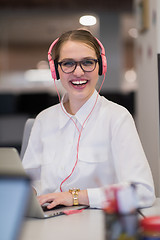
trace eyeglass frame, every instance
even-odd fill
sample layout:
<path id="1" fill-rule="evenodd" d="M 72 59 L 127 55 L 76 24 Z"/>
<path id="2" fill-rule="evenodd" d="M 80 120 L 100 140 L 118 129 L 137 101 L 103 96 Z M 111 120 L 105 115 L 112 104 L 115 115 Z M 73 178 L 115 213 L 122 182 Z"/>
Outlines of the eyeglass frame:
<path id="1" fill-rule="evenodd" d="M 96 66 L 99 61 L 100 60 L 90 58 L 88 59 L 84 59 L 80 61 L 70 60 L 75 63 L 75 65 L 74 69 L 70 72 L 66 72 L 63 70 L 61 65 L 63 65 L 61 64 L 65 62 L 65 60 L 63 60 L 59 62 L 56 63 L 59 65 L 60 65 L 62 71 L 67 74 L 73 73 L 76 69 L 78 65 L 80 66 L 84 73 L 85 72 L 93 72 L 95 70 Z M 95 66 L 94 66 L 93 70 L 89 71 L 84 70 L 82 66 L 83 65 L 81 65 L 84 60 L 93 60 L 95 62 Z"/>

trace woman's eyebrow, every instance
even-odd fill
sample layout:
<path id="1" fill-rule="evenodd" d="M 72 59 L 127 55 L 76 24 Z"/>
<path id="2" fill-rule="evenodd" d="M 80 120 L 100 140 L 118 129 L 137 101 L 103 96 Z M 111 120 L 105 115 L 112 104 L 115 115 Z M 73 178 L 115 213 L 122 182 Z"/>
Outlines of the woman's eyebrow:
<path id="1" fill-rule="evenodd" d="M 60 61 L 60 62 L 65 61 L 76 61 L 72 58 L 65 58 L 61 60 Z"/>
<path id="2" fill-rule="evenodd" d="M 88 56 L 83 58 L 82 58 L 78 61 L 82 61 L 88 59 L 95 59 L 95 57 Z M 77 61 L 75 59 L 71 58 L 65 58 L 63 59 L 59 62 L 66 61 Z"/>

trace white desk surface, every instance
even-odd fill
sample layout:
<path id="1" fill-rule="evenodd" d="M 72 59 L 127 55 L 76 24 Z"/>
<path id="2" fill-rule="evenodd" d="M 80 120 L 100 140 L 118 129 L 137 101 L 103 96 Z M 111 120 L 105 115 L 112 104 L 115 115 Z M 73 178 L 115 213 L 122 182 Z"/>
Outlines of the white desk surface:
<path id="1" fill-rule="evenodd" d="M 82 211 L 82 212 L 70 215 L 63 215 L 46 219 L 34 219 L 32 218 L 26 219 L 24 225 L 22 229 L 20 240 L 51 240 L 55 239 L 60 240 L 64 239 L 69 240 L 67 239 L 73 240 L 71 239 L 82 240 L 90 240 L 88 239 L 97 240 L 104 240 L 104 218 L 103 212 L 102 210 L 94 209 L 86 209 Z"/>
<path id="2" fill-rule="evenodd" d="M 20 240 L 36 240 L 34 239 L 43 240 L 51 240 L 56 239 L 60 240 L 64 239 L 69 240 L 67 239 L 74 240 L 90 240 L 88 239 L 97 240 L 105 240 L 104 221 L 104 215 L 102 210 L 94 209 L 86 209 L 82 212 L 78 213 L 67 216 L 68 215 L 63 215 L 51 218 L 45 219 L 39 219 L 29 218 L 25 220 L 21 233 Z M 142 212 L 145 216 L 160 215 L 160 198 L 157 199 L 153 207 L 143 209 Z"/>

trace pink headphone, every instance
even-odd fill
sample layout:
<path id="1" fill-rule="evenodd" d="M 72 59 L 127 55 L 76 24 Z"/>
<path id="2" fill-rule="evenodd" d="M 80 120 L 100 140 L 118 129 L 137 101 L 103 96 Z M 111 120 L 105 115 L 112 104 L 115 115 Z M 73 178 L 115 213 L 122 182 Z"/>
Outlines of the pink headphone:
<path id="1" fill-rule="evenodd" d="M 59 79 L 58 64 L 55 60 L 52 59 L 52 55 L 51 53 L 52 49 L 56 43 L 57 43 L 59 38 L 57 38 L 51 45 L 48 52 L 48 59 L 49 63 L 52 76 L 53 79 L 56 80 L 54 79 Z M 96 38 L 97 41 L 101 49 L 101 54 L 99 60 L 98 58 L 99 68 L 99 75 L 104 75 L 107 71 L 107 60 L 105 54 L 105 50 L 101 42 Z"/>

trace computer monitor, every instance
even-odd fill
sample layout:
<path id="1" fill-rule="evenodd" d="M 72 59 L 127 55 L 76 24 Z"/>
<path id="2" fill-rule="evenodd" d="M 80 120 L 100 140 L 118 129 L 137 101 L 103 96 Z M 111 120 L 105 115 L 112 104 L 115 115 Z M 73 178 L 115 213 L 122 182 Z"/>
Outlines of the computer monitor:
<path id="1" fill-rule="evenodd" d="M 0 237 L 1 239 L 10 240 L 17 240 L 19 236 L 24 218 L 27 209 L 30 196 L 31 189 L 30 180 L 27 176 L 14 174 L 7 174 L 2 173 L 4 174 L 0 174 Z"/>

